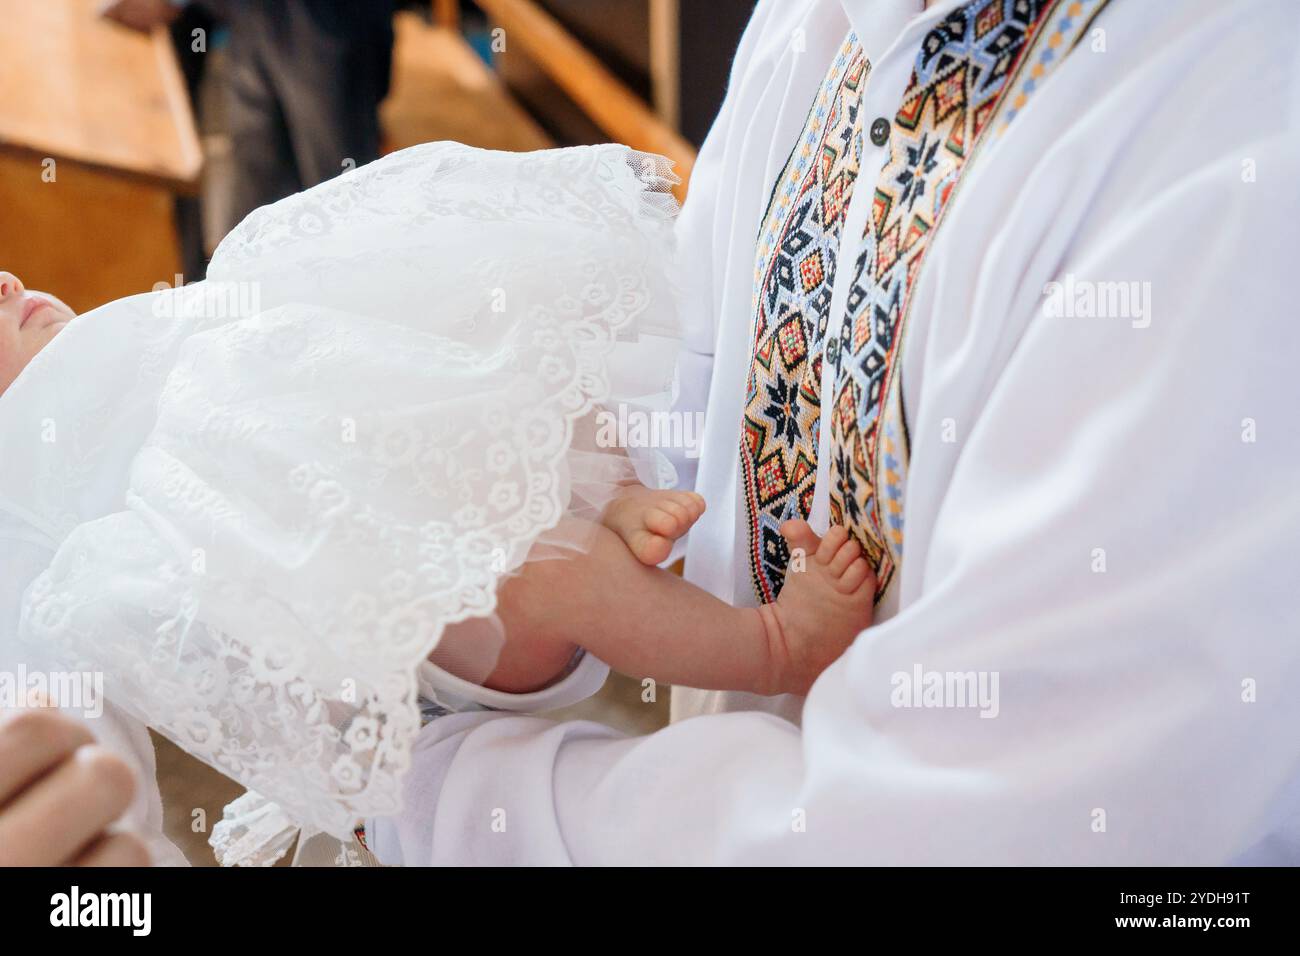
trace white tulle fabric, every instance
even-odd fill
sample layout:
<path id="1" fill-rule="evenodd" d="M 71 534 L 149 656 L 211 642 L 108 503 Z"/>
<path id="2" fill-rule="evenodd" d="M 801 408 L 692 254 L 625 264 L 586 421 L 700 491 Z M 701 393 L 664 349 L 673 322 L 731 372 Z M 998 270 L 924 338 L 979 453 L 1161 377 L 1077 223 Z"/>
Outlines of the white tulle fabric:
<path id="1" fill-rule="evenodd" d="M 0 506 L 22 517 L 59 547 L 50 568 L 27 589 L 20 635 L 51 649 L 68 669 L 103 671 L 108 698 L 255 792 L 226 825 L 228 861 L 266 863 L 279 853 L 287 820 L 344 839 L 361 816 L 394 814 L 418 721 L 415 670 L 450 624 L 493 615 L 498 583 L 529 556 L 582 546 L 564 516 L 593 516 L 620 480 L 664 477 L 593 440 L 593 410 L 621 401 L 649 408 L 671 385 L 676 328 L 671 285 L 672 175 L 667 161 L 613 145 L 506 155 L 446 143 L 411 148 L 251 214 L 218 248 L 206 283 L 115 302 L 74 321 L 0 400 Z"/>

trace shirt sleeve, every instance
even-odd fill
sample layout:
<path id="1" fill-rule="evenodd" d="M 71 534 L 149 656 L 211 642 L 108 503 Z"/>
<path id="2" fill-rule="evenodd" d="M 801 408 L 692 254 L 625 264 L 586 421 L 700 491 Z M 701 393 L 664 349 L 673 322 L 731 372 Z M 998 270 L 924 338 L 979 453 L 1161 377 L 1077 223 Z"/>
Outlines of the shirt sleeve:
<path id="1" fill-rule="evenodd" d="M 423 864 L 865 863 L 870 864 L 1212 864 L 1300 852 L 1300 837 L 1285 838 L 1288 789 L 1300 764 L 1300 621 L 1295 600 L 1295 544 L 1300 538 L 1300 437 L 1294 398 L 1300 350 L 1286 243 L 1300 170 L 1295 146 L 1274 140 L 1249 150 L 1276 185 L 1243 198 L 1233 156 L 1191 173 L 1078 243 L 1062 266 L 1087 276 L 1142 276 L 1150 281 L 1148 325 L 1111 320 L 1021 320 L 1022 335 L 1003 365 L 986 370 L 993 383 L 943 482 L 923 556 L 911 555 L 912 597 L 897 616 L 869 630 L 819 679 L 807 699 L 802 728 L 757 712 L 703 716 L 633 739 L 594 724 L 472 715 L 437 720 L 421 736 L 401 816 L 372 822 L 372 841 L 384 862 Z M 913 478 L 938 452 L 922 429 L 912 459 Z M 942 400 L 946 371 L 927 365 L 927 383 Z"/>
<path id="2" fill-rule="evenodd" d="M 682 317 L 682 346 L 677 365 L 676 388 L 671 412 L 701 420 L 708 404 L 717 336 L 720 294 L 713 280 L 718 271 L 719 249 L 726 249 L 730 191 L 721 187 L 726 144 L 733 134 L 733 126 L 743 121 L 735 109 L 735 91 L 749 68 L 750 57 L 769 19 L 770 3 L 760 3 L 744 32 L 732 64 L 728 90 L 691 171 L 689 191 L 677 223 L 676 234 L 680 282 L 678 298 Z M 695 489 L 699 447 L 670 447 L 661 449 L 677 472 L 677 488 Z M 679 540 L 667 565 L 684 556 L 685 539 Z"/>

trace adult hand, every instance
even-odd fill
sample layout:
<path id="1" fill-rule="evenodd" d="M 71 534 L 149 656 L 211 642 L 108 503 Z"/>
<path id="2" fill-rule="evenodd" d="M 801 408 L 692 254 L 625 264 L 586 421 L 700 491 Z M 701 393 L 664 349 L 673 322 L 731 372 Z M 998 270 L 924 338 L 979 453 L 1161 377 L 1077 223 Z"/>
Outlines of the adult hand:
<path id="1" fill-rule="evenodd" d="M 94 743 L 94 738 L 81 723 L 50 708 L 29 708 L 0 716 L 0 866 L 148 866 L 150 861 L 145 845 L 132 834 L 107 834 L 107 828 L 125 812 L 137 786 L 129 764 Z"/>
<path id="2" fill-rule="evenodd" d="M 179 15 L 180 7 L 169 0 L 108 0 L 99 10 L 100 15 L 135 30 L 147 32 L 156 26 L 171 24 Z"/>

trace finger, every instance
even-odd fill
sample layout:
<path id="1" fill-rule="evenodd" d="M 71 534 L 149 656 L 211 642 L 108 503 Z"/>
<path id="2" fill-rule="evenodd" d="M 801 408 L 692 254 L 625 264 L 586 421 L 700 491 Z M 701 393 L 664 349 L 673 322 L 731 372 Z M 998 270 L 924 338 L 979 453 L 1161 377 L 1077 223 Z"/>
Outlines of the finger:
<path id="1" fill-rule="evenodd" d="M 65 864 L 82 867 L 146 867 L 152 864 L 146 845 L 136 836 L 124 832 L 100 837 L 92 842 L 79 856 Z"/>
<path id="2" fill-rule="evenodd" d="M 0 866 L 52 865 L 74 857 L 127 809 L 135 788 L 134 777 L 128 765 L 117 756 L 97 745 L 88 745 L 79 749 L 55 769 L 17 796 L 0 814 Z"/>
<path id="3" fill-rule="evenodd" d="M 861 554 L 861 548 L 854 539 L 849 538 L 832 557 L 828 565 L 829 572 L 835 576 L 840 576 Z"/>
<path id="4" fill-rule="evenodd" d="M 93 736 L 83 724 L 51 708 L 31 708 L 17 711 L 0 721 L 0 807 L 9 800 L 70 756 L 80 747 L 94 742 Z"/>
<path id="5" fill-rule="evenodd" d="M 827 564 L 848 539 L 848 533 L 842 525 L 832 525 L 826 534 L 822 539 L 816 555 L 818 561 L 823 564 Z"/>

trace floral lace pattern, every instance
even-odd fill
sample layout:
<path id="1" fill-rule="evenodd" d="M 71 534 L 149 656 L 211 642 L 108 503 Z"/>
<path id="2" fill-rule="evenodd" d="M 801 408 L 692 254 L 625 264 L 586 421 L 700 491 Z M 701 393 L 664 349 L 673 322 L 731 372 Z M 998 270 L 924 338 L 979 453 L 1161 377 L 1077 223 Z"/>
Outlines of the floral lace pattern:
<path id="1" fill-rule="evenodd" d="M 21 635 L 55 650 L 67 668 L 104 671 L 108 697 L 196 755 L 282 806 L 294 821 L 345 839 L 358 817 L 395 813 L 419 718 L 414 670 L 450 623 L 493 613 L 498 582 L 522 564 L 531 545 L 564 516 L 575 476 L 570 454 L 576 422 L 622 389 L 608 359 L 644 336 L 670 337 L 676 320 L 671 297 L 671 175 L 666 161 L 612 145 L 513 155 L 433 143 L 399 153 L 252 214 L 219 246 L 208 274 L 208 308 L 163 310 L 152 296 L 98 309 L 91 329 L 21 383 L 28 398 L 47 387 L 72 421 L 93 423 L 33 459 L 32 481 L 0 484 L 0 504 L 28 516 L 61 545 L 51 566 L 27 591 Z M 88 353 L 94 339 L 113 349 L 113 371 L 89 387 L 60 392 L 57 379 L 107 362 Z M 210 292 L 236 286 L 258 305 L 247 315 L 216 315 Z M 0 415 L 0 450 L 11 450 L 25 433 Z M 204 295 L 193 288 L 160 295 L 174 306 Z"/>

